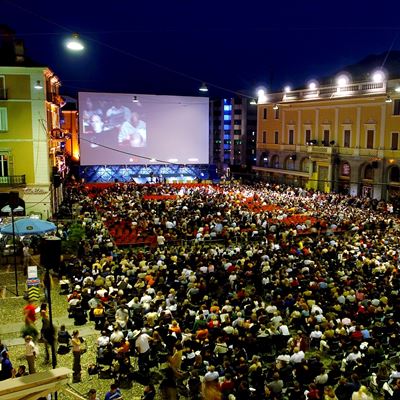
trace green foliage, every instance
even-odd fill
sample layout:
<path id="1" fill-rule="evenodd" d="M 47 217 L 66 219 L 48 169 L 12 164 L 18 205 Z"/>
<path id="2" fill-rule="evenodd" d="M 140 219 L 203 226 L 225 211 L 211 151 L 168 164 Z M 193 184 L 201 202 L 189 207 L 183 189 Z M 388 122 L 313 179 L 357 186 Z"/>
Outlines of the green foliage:
<path id="1" fill-rule="evenodd" d="M 67 240 L 63 240 L 62 245 L 62 254 L 70 254 L 77 255 L 80 243 L 85 237 L 85 230 L 80 223 L 73 223 L 68 230 L 68 236 Z"/>

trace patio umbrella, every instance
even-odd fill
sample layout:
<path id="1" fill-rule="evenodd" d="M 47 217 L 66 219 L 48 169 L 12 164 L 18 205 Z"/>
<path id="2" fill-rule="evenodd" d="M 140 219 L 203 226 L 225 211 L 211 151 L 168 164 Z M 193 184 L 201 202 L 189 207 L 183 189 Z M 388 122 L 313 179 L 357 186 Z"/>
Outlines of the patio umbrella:
<path id="1" fill-rule="evenodd" d="M 54 223 L 38 219 L 30 218 L 23 218 L 14 221 L 14 232 L 16 236 L 37 235 L 43 234 L 47 232 L 55 231 L 57 228 Z M 7 235 L 13 235 L 13 224 L 12 223 L 5 225 L 1 228 L 0 233 Z"/>

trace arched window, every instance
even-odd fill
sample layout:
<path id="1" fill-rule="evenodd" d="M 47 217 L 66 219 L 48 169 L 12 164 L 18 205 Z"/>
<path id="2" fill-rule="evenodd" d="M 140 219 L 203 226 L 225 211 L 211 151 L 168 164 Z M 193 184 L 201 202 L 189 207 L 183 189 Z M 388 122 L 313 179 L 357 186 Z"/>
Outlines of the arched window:
<path id="1" fill-rule="evenodd" d="M 274 155 L 271 157 L 271 161 L 270 164 L 271 168 L 278 168 L 280 167 L 279 162 L 279 157 L 278 155 Z"/>
<path id="2" fill-rule="evenodd" d="M 301 164 L 301 170 L 304 172 L 310 172 L 310 167 L 311 163 L 309 157 L 306 157 L 302 159 Z"/>
<path id="3" fill-rule="evenodd" d="M 374 173 L 374 169 L 373 169 L 372 165 L 367 165 L 365 168 L 364 172 L 364 176 L 363 179 L 369 180 L 373 180 Z"/>

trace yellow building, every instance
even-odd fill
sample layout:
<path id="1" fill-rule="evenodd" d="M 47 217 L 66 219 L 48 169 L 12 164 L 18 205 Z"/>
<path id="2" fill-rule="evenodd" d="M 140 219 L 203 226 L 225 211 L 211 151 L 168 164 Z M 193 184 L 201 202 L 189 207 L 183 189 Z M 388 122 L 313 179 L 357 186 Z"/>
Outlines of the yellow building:
<path id="1" fill-rule="evenodd" d="M 61 157 L 60 145 L 63 135 L 60 130 L 59 111 L 62 101 L 59 92 L 60 81 L 51 70 L 45 67 L 26 67 L 22 66 L 0 66 L 0 201 L 2 205 L 7 204 L 9 191 L 17 191 L 27 215 L 38 214 L 44 219 L 49 217 L 56 211 L 61 199 L 61 191 L 58 172 L 62 172 L 64 167 L 60 161 Z"/>
<path id="2" fill-rule="evenodd" d="M 259 176 L 271 182 L 281 182 L 326 192 L 331 191 L 391 200 L 400 194 L 400 80 L 386 80 L 383 71 L 377 71 L 371 77 L 371 81 L 352 83 L 347 75 L 339 76 L 334 85 L 320 86 L 314 81 L 308 88 L 293 91 L 288 88 L 282 93 L 266 94 L 260 93 L 258 105 L 257 142 L 257 166 L 253 168 Z"/>

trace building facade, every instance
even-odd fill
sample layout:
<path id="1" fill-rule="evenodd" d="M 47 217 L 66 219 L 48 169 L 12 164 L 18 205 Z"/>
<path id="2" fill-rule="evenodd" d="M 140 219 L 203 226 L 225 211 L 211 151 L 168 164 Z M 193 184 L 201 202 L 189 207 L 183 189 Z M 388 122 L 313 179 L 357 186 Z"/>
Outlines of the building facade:
<path id="1" fill-rule="evenodd" d="M 393 201 L 398 197 L 400 188 L 400 80 L 386 80 L 382 72 L 367 82 L 351 83 L 347 78 L 334 85 L 318 87 L 315 83 L 308 88 L 262 96 L 258 104 L 257 149 L 257 164 L 253 169 L 261 178 L 273 182 L 280 182 L 326 192 L 331 191 Z"/>
<path id="2" fill-rule="evenodd" d="M 234 98 L 216 99 L 210 101 L 210 163 L 216 165 L 220 175 L 229 174 L 229 169 L 233 166 L 246 166 L 254 165 L 256 160 L 256 129 L 257 111 L 255 106 L 250 104 L 247 98 L 239 97 L 241 98 Z"/>
<path id="3" fill-rule="evenodd" d="M 7 203 L 7 195 L 10 191 L 18 192 L 21 202 L 24 206 L 26 215 L 38 215 L 45 219 L 50 217 L 56 212 L 62 197 L 60 174 L 65 169 L 64 160 L 62 156 L 63 150 L 64 135 L 60 128 L 60 111 L 63 101 L 59 94 L 60 81 L 51 70 L 45 67 L 33 67 L 23 66 L 23 61 L 20 65 L 0 66 L 0 195 L 1 204 Z"/>

